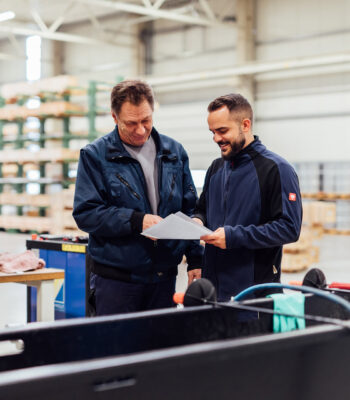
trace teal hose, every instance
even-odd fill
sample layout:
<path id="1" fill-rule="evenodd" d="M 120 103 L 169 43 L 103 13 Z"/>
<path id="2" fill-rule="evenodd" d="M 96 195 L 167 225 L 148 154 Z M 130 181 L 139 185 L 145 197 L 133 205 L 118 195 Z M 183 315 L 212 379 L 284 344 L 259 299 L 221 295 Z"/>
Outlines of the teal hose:
<path id="1" fill-rule="evenodd" d="M 307 286 L 299 286 L 277 283 L 266 283 L 264 284 L 260 284 L 249 287 L 241 292 L 232 299 L 235 301 L 240 301 L 244 299 L 247 295 L 252 293 L 258 290 L 276 288 L 282 289 L 283 288 L 288 289 L 295 290 L 307 293 L 311 293 L 329 300 L 337 303 L 342 306 L 350 313 L 350 303 L 338 296 L 334 294 L 315 288 Z"/>

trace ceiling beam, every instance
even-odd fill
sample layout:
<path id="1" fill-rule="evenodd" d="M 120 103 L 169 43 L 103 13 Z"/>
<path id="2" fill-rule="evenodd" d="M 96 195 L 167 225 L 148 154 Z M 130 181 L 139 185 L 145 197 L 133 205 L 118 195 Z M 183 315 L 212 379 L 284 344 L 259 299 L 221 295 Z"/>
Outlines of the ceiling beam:
<path id="1" fill-rule="evenodd" d="M 93 45 L 111 45 L 123 47 L 131 47 L 124 43 L 119 43 L 111 40 L 109 41 L 104 41 L 82 36 L 70 34 L 62 32 L 41 31 L 37 29 L 25 28 L 16 25 L 8 24 L 0 24 L 0 31 L 7 34 L 12 33 L 16 35 L 24 36 L 28 36 L 37 35 L 45 39 L 57 40 L 58 41 L 73 43 Z"/>
<path id="2" fill-rule="evenodd" d="M 130 25 L 128 26 L 146 22 L 153 21 L 157 19 L 157 17 L 155 16 L 139 16 L 141 17 L 132 18 L 128 19 L 125 24 Z M 185 6 L 174 9 L 173 8 L 173 12 L 179 15 L 183 15 L 190 11 L 193 11 L 193 6 L 191 5 L 185 5 Z"/>
<path id="3" fill-rule="evenodd" d="M 209 5 L 207 1 L 208 0 L 199 0 L 199 2 L 202 8 L 205 12 L 208 18 L 213 21 L 216 21 L 216 17 L 213 11 Z"/>
<path id="4" fill-rule="evenodd" d="M 151 5 L 150 0 L 142 0 L 142 1 L 146 8 L 147 7 L 152 7 L 152 3 Z"/>
<path id="5" fill-rule="evenodd" d="M 153 8 L 155 9 L 159 9 L 165 1 L 166 0 L 156 0 L 154 4 L 153 3 Z"/>
<path id="6" fill-rule="evenodd" d="M 32 9 L 31 12 L 31 14 L 34 20 L 38 26 L 43 32 L 48 31 L 48 28 L 38 12 L 36 10 Z"/>
<path id="7" fill-rule="evenodd" d="M 181 15 L 174 12 L 157 9 L 153 7 L 144 7 L 140 5 L 136 5 L 127 3 L 118 2 L 114 2 L 107 0 L 76 0 L 80 3 L 94 5 L 99 7 L 103 7 L 125 12 L 165 19 L 172 20 L 188 24 L 198 25 L 205 26 L 211 26 L 216 23 L 211 20 L 202 18 L 188 15 Z"/>
<path id="8" fill-rule="evenodd" d="M 68 13 L 75 5 L 76 4 L 75 1 L 70 1 L 67 5 L 63 10 L 62 12 L 50 26 L 49 29 L 50 32 L 54 32 L 61 26 L 64 21 L 65 17 Z"/>
<path id="9" fill-rule="evenodd" d="M 147 76 L 144 78 L 153 86 L 160 86 L 172 84 L 220 78 L 247 75 L 253 75 L 279 71 L 297 70 L 300 69 L 314 67 L 320 67 L 336 65 L 350 64 L 350 53 L 337 53 L 328 55 L 311 57 L 304 57 L 286 60 L 266 62 L 252 62 L 228 68 L 224 68 L 215 70 L 207 70 L 191 73 L 187 73 L 161 77 Z"/>

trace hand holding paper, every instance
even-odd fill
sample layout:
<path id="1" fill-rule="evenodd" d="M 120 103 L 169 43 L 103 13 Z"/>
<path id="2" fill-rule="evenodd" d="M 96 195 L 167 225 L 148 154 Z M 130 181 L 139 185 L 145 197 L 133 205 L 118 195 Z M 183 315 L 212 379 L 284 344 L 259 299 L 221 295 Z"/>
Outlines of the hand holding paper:
<path id="1" fill-rule="evenodd" d="M 171 214 L 165 218 L 155 225 L 154 225 L 149 228 L 144 230 L 141 234 L 148 237 L 156 239 L 167 239 L 190 240 L 199 240 L 201 236 L 210 234 L 212 231 L 205 227 L 200 225 L 191 219 L 191 218 L 179 211 L 175 214 Z"/>
<path id="2" fill-rule="evenodd" d="M 216 229 L 212 234 L 206 235 L 200 238 L 205 242 L 205 243 L 213 245 L 222 249 L 226 249 L 226 240 L 225 231 L 223 227 L 219 227 L 221 228 Z"/>

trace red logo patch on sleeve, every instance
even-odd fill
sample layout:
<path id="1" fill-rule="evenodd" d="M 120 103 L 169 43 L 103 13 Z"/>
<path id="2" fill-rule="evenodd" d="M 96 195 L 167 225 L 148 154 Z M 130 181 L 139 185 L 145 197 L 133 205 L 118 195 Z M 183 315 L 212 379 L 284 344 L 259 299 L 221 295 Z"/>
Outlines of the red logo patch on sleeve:
<path id="1" fill-rule="evenodd" d="M 289 200 L 292 201 L 296 201 L 296 194 L 294 193 L 289 193 Z"/>

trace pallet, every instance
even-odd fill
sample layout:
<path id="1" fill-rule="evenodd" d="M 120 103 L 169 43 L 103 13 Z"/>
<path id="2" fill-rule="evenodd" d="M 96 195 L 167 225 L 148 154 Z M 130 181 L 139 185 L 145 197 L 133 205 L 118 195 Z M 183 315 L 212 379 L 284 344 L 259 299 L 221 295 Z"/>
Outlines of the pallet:
<path id="1" fill-rule="evenodd" d="M 86 115 L 87 110 L 83 107 L 77 104 L 69 102 L 61 101 L 52 101 L 54 102 L 41 103 L 39 107 L 31 109 L 25 106 L 11 106 L 0 108 L 0 120 L 12 121 L 19 120 L 24 120 L 30 117 L 40 118 L 53 117 L 62 117 L 74 115 L 82 116 Z"/>
<path id="2" fill-rule="evenodd" d="M 46 207 L 50 206 L 51 202 L 51 196 L 42 194 L 36 195 L 32 195 L 25 193 L 8 193 L 0 193 L 0 205 L 8 205 L 25 206 L 25 205 L 37 207 Z"/>
<path id="3" fill-rule="evenodd" d="M 19 99 L 25 97 L 39 96 L 43 93 L 52 93 L 61 94 L 70 93 L 70 87 L 78 87 L 78 80 L 76 77 L 68 75 L 60 75 L 58 76 L 52 77 L 32 82 L 19 82 L 6 84 L 2 85 L 1 90 L 1 96 L 7 100 L 7 103 L 14 103 Z"/>
<path id="4" fill-rule="evenodd" d="M 332 224 L 336 222 L 336 205 L 334 202 L 314 201 L 308 202 L 303 202 L 303 223 L 310 226 L 317 225 Z"/>
<path id="5" fill-rule="evenodd" d="M 86 234 L 79 230 L 72 215 L 74 192 L 74 185 L 73 187 L 51 195 L 46 194 L 32 195 L 25 193 L 0 193 L 0 205 L 32 206 L 33 207 L 47 207 L 46 217 L 42 217 L 38 216 L 39 210 L 30 210 L 27 214 L 22 216 L 4 215 L 0 215 L 0 229 L 11 230 L 18 230 L 23 232 L 34 231 L 41 233 L 48 232 L 52 234 L 63 234 L 68 231 L 73 235 L 81 236 Z"/>
<path id="6" fill-rule="evenodd" d="M 303 252 L 297 253 L 283 253 L 281 271 L 289 273 L 299 272 L 305 270 L 310 267 L 310 265 L 319 261 L 319 248 L 316 246 L 310 246 L 308 250 Z"/>
<path id="7" fill-rule="evenodd" d="M 349 200 L 350 198 L 350 193 L 345 193 L 325 192 L 318 192 L 316 193 L 302 193 L 302 198 L 306 199 L 325 200 L 341 200 L 341 199 L 345 200 Z"/>
<path id="8" fill-rule="evenodd" d="M 13 229 L 17 230 L 22 232 L 35 231 L 43 233 L 46 232 L 50 232 L 52 225 L 52 219 L 48 217 L 38 217 L 24 216 L 20 216 L 0 215 L 0 227 L 6 230 Z"/>
<path id="9" fill-rule="evenodd" d="M 337 229 L 333 228 L 324 228 L 323 231 L 324 234 L 335 235 L 342 235 L 347 236 L 345 235 L 350 235 L 350 230 Z"/>
<path id="10" fill-rule="evenodd" d="M 0 151 L 0 159 L 2 163 L 15 164 L 19 164 L 39 162 L 60 162 L 77 161 L 79 157 L 80 150 L 76 150 L 64 148 L 47 148 L 43 149 L 40 149 L 36 151 L 32 151 L 25 149 L 8 149 Z"/>

